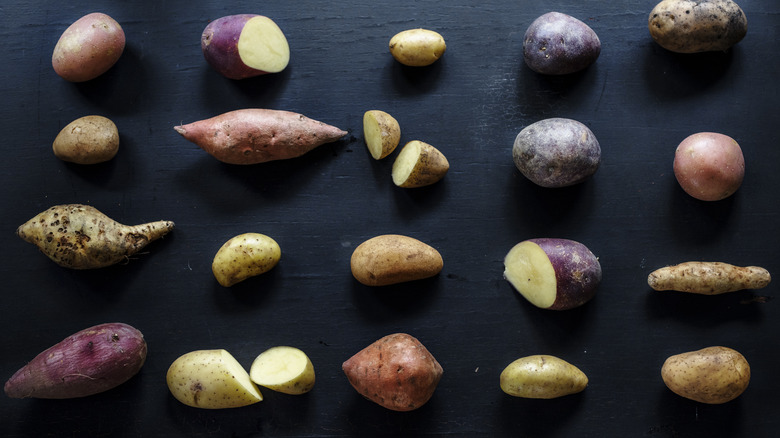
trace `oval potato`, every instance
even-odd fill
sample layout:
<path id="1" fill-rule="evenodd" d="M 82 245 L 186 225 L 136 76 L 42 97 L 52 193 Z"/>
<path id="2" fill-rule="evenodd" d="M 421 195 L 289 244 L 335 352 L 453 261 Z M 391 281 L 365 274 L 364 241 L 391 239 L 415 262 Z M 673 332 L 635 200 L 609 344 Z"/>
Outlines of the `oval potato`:
<path id="1" fill-rule="evenodd" d="M 728 347 L 714 346 L 675 355 L 668 357 L 662 367 L 661 372 L 662 378 L 667 387 L 673 392 L 683 397 L 703 403 L 712 404 L 721 404 L 735 399 L 745 391 L 749 384 L 751 374 L 749 364 L 742 354 Z"/>
<path id="2" fill-rule="evenodd" d="M 124 31 L 116 20 L 105 14 L 97 12 L 83 16 L 67 28 L 63 33 L 56 44 L 52 55 L 52 65 L 56 73 L 65 80 L 72 82 L 83 82 L 96 78 L 110 69 L 120 58 L 124 50 L 126 41 Z"/>
<path id="3" fill-rule="evenodd" d="M 586 24 L 580 20 L 569 15 L 557 12 L 549 12 L 535 19 L 526 31 L 523 42 L 523 54 L 526 65 L 534 71 L 541 74 L 562 75 L 573 73 L 583 70 L 596 61 L 601 51 L 601 42 L 596 33 Z"/>
<path id="4" fill-rule="evenodd" d="M 361 283 L 368 286 L 382 286 L 423 279 L 437 275 L 443 269 L 443 260 L 441 254 L 434 248 L 414 238 L 402 235 L 388 234 L 374 237 L 360 244 L 353 252 L 350 263 L 353 276 Z"/>
<path id="5" fill-rule="evenodd" d="M 438 33 L 433 30 L 421 29 L 411 29 L 400 32 L 392 37 L 389 43 L 389 50 L 394 59 L 403 64 L 409 66 L 418 67 L 431 65 L 441 57 L 446 50 L 446 44 L 444 38 Z"/>
<path id="6" fill-rule="evenodd" d="M 95 164 L 111 160 L 118 152 L 120 140 L 118 130 L 114 122 L 104 116 L 91 115 L 82 117 L 71 122 L 60 131 L 53 143 L 53 151 L 56 157 L 64 161 L 80 164 Z"/>
<path id="7" fill-rule="evenodd" d="M 741 185 L 745 174 L 745 163 L 742 151 L 738 143 L 732 138 L 726 135 L 712 132 L 702 132 L 691 135 L 683 140 L 676 149 L 673 165 L 673 172 L 678 182 L 685 192 L 697 199 L 705 201 L 715 201 L 724 199 L 735 193 Z"/>
<path id="8" fill-rule="evenodd" d="M 737 3 L 731 0 L 663 0 L 654 7 L 648 18 L 648 28 L 651 36 L 659 45 L 668 50 L 679 53 L 693 53 L 713 51 L 725 51 L 739 42 L 744 38 L 747 32 L 747 20 L 744 13 Z"/>
<path id="9" fill-rule="evenodd" d="M 509 395 L 517 397 L 539 399 L 550 399 L 577 393 L 582 391 L 588 386 L 588 378 L 580 369 L 564 360 L 554 356 L 546 355 L 535 355 L 518 359 L 508 365 L 502 372 L 500 376 L 500 388 Z"/>
<path id="10" fill-rule="evenodd" d="M 213 259 L 212 270 L 215 277 L 222 286 L 228 287 L 252 277 L 268 272 L 277 265 L 281 257 L 281 249 L 277 242 L 270 237 L 259 233 L 244 233 L 229 239 L 218 251 Z"/>

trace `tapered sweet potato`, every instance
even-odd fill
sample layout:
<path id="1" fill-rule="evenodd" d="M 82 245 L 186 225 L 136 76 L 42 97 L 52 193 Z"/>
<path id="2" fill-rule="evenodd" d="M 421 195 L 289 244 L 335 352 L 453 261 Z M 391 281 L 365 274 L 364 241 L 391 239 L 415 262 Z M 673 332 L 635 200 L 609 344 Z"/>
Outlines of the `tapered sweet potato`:
<path id="1" fill-rule="evenodd" d="M 302 155 L 325 143 L 334 142 L 348 133 L 335 127 L 294 112 L 266 109 L 251 108 L 232 111 L 207 119 L 184 125 L 175 126 L 174 129 L 186 139 L 194 143 L 219 160 L 231 164 L 256 164 L 276 160 L 294 158 Z"/>
<path id="2" fill-rule="evenodd" d="M 123 323 L 106 323 L 87 328 L 72 335 L 37 355 L 34 359 L 15 373 L 4 385 L 5 394 L 12 398 L 31 398 L 62 399 L 88 396 L 109 390 L 125 382 L 138 373 L 145 362 L 147 354 L 147 345 L 141 332 L 133 327 Z"/>
<path id="3" fill-rule="evenodd" d="M 89 269 L 105 267 L 124 261 L 142 249 L 151 242 L 162 237 L 174 228 L 174 223 L 170 221 L 158 221 L 132 226 L 124 225 L 113 220 L 92 206 L 77 204 L 67 204 L 54 206 L 39 214 L 17 228 L 16 234 L 24 240 L 35 245 L 48 257 L 60 266 L 75 269 Z"/>

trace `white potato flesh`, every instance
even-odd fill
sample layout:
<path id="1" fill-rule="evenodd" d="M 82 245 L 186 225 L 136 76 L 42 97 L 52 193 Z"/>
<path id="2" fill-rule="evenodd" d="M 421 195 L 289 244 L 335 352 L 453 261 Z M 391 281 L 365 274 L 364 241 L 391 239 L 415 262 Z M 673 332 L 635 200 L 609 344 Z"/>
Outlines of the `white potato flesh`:
<path id="1" fill-rule="evenodd" d="M 376 160 L 382 159 L 394 151 L 400 140 L 400 127 L 396 119 L 386 112 L 379 110 L 369 110 L 364 113 L 363 124 L 365 142 L 372 157 Z"/>
<path id="2" fill-rule="evenodd" d="M 315 382 L 315 374 L 312 362 L 304 352 L 297 348 L 286 346 L 278 346 L 269 349 L 259 355 L 253 363 L 250 369 L 250 377 L 254 383 L 272 390 L 288 394 L 302 394 L 311 390 Z"/>
<path id="3" fill-rule="evenodd" d="M 391 172 L 393 181 L 398 187 L 409 188 L 423 187 L 439 181 L 445 176 L 449 169 L 449 163 L 445 156 L 437 149 L 431 145 L 414 139 L 406 144 L 396 158 Z"/>
<path id="4" fill-rule="evenodd" d="M 264 16 L 256 16 L 246 22 L 240 34 L 237 44 L 238 53 L 243 63 L 252 68 L 269 73 L 277 73 L 285 69 L 289 62 L 290 52 L 288 41 L 282 31 L 274 21 Z"/>
<path id="5" fill-rule="evenodd" d="M 557 284 L 555 270 L 546 252 L 536 243 L 529 241 L 524 241 L 513 247 L 505 258 L 505 269 L 504 276 L 526 299 L 536 306 L 542 308 L 550 308 L 557 298 Z"/>

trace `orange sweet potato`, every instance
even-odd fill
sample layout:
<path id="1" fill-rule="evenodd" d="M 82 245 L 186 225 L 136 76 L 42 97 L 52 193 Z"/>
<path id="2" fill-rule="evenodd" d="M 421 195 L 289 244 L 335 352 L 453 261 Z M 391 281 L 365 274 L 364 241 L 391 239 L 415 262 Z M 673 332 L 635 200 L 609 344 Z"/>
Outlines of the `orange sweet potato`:
<path id="1" fill-rule="evenodd" d="M 294 158 L 302 155 L 323 144 L 336 141 L 348 133 L 338 128 L 293 112 L 277 110 L 252 108 L 232 111 L 207 119 L 184 125 L 175 126 L 174 129 L 186 139 L 194 143 L 219 160 L 231 164 L 254 164 L 276 160 Z"/>

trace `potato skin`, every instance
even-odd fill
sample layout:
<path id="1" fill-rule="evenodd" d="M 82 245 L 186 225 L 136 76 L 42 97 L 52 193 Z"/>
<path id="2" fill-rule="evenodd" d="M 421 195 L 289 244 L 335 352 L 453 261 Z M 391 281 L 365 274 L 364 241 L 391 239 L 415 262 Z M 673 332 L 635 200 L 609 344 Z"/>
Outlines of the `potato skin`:
<path id="1" fill-rule="evenodd" d="M 226 241 L 217 252 L 212 263 L 212 271 L 219 284 L 225 287 L 229 287 L 237 283 L 269 271 L 277 265 L 281 257 L 281 249 L 277 242 L 271 237 L 258 233 L 245 233 L 236 236 Z"/>
<path id="2" fill-rule="evenodd" d="M 374 237 L 360 244 L 354 251 L 351 257 L 350 264 L 352 273 L 356 280 L 367 286 L 383 286 L 418 280 L 435 276 L 443 269 L 443 260 L 440 253 L 434 248 L 414 238 L 402 235 L 388 234 Z"/>
<path id="3" fill-rule="evenodd" d="M 517 397 L 537 399 L 552 399 L 581 392 L 588 386 L 588 378 L 580 369 L 566 361 L 557 357 L 548 355 L 535 355 L 517 359 L 506 367 L 500 375 L 500 387 L 506 394 Z"/>
<path id="4" fill-rule="evenodd" d="M 601 155 L 600 144 L 590 129 L 579 121 L 563 118 L 551 118 L 538 121 L 522 129 L 516 138 L 513 147 L 513 159 L 516 166 L 526 178 L 538 185 L 549 188 L 557 188 L 569 186 L 583 182 L 594 174 L 600 165 Z"/>
<path id="5" fill-rule="evenodd" d="M 771 275 L 765 268 L 754 266 L 742 267 L 720 262 L 704 262 L 692 261 L 657 269 L 648 275 L 648 285 L 653 289 L 659 291 L 670 290 L 707 295 L 715 295 L 747 289 L 759 289 L 767 286 L 771 280 Z"/>
<path id="6" fill-rule="evenodd" d="M 600 40 L 596 33 L 585 23 L 569 15 L 557 12 L 549 12 L 535 19 L 525 32 L 523 43 L 523 54 L 526 65 L 532 70 L 540 74 L 555 75 L 562 75 L 574 73 L 583 70 L 596 61 L 600 54 L 601 46 Z"/>
<path id="7" fill-rule="evenodd" d="M 144 364 L 147 356 L 147 346 L 142 333 L 133 327 L 123 323 L 106 323 L 87 328 L 68 337 L 37 355 L 33 360 L 19 370 L 5 383 L 4 390 L 10 398 L 66 399 L 88 396 L 109 390 L 125 382 L 138 373 Z"/>
<path id="8" fill-rule="evenodd" d="M 77 119 L 71 122 L 62 129 L 53 142 L 53 151 L 56 157 L 64 161 L 80 164 L 96 164 L 111 160 L 118 152 L 120 140 L 118 130 L 114 122 L 105 117 L 96 115 L 89 115 Z"/>
<path id="9" fill-rule="evenodd" d="M 443 368 L 435 358 L 418 339 L 405 333 L 395 333 L 381 338 L 354 355 L 342 364 L 342 368 L 351 385 L 364 397 L 388 409 L 396 411 L 409 411 L 417 409 L 426 403 L 432 396 L 443 374 Z"/>
<path id="10" fill-rule="evenodd" d="M 126 41 L 124 32 L 120 25 L 111 17 L 105 14 L 96 12 L 83 16 L 67 28 L 63 33 L 56 44 L 52 55 L 52 65 L 56 73 L 65 80 L 72 82 L 82 82 L 94 79 L 106 72 L 118 61 L 124 50 Z"/>
<path id="11" fill-rule="evenodd" d="M 724 134 L 709 132 L 694 133 L 682 141 L 676 149 L 673 165 L 673 171 L 678 182 L 685 192 L 697 199 L 705 201 L 716 201 L 724 199 L 735 193 L 741 185 L 745 174 L 745 161 L 739 144 L 732 138 Z"/>
<path id="12" fill-rule="evenodd" d="M 747 33 L 747 20 L 744 13 L 737 3 L 731 0 L 663 0 L 654 7 L 648 18 L 648 27 L 651 37 L 662 47 L 673 52 L 682 53 L 694 53 L 714 51 L 725 51 L 741 41 Z"/>
<path id="13" fill-rule="evenodd" d="M 418 140 L 412 140 L 406 144 L 396 158 L 391 172 L 393 181 L 396 186 L 403 188 L 418 188 L 428 186 L 434 184 L 443 179 L 448 172 L 450 167 L 449 162 L 444 154 L 432 145 Z M 413 165 L 408 167 L 412 160 L 414 160 Z M 406 170 L 409 170 L 408 175 Z"/>
<path id="14" fill-rule="evenodd" d="M 446 44 L 442 35 L 434 31 L 420 28 L 421 29 L 411 29 L 400 32 L 392 37 L 389 43 L 389 50 L 394 59 L 404 65 L 415 67 L 421 67 L 430 65 L 437 61 L 443 55 L 446 50 Z"/>
<path id="15" fill-rule="evenodd" d="M 380 110 L 369 110 L 364 113 L 363 122 L 364 136 L 367 147 L 372 157 L 376 160 L 380 160 L 391 154 L 396 148 L 400 142 L 401 132 L 400 126 L 397 120 L 387 112 Z"/>
<path id="16" fill-rule="evenodd" d="M 683 397 L 699 402 L 709 404 L 721 404 L 735 399 L 747 389 L 750 381 L 751 373 L 749 364 L 743 355 L 737 351 L 727 347 L 719 346 L 715 346 L 675 355 L 668 357 L 662 366 L 661 372 L 662 380 L 671 391 Z"/>

